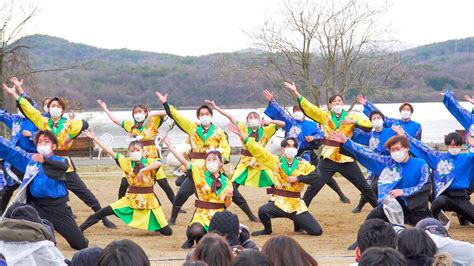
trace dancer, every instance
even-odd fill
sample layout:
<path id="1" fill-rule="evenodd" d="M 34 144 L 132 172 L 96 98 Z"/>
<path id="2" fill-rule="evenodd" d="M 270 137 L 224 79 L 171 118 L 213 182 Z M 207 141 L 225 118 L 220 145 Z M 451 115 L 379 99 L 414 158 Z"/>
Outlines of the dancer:
<path id="1" fill-rule="evenodd" d="M 169 139 L 166 136 L 164 140 L 170 152 L 188 169 L 188 178 L 194 181 L 197 199 L 195 202 L 196 209 L 186 231 L 187 239 L 183 244 L 181 248 L 186 249 L 190 248 L 202 238 L 207 231 L 212 217 L 216 213 L 224 210 L 230 206 L 233 190 L 232 181 L 225 176 L 222 172 L 222 168 L 224 164 L 224 158 L 220 152 L 216 150 L 209 151 L 204 157 L 204 166 L 198 167 L 193 163 L 188 161 L 177 151 L 173 147 Z"/>
<path id="2" fill-rule="evenodd" d="M 302 112 L 308 117 L 321 124 L 326 136 L 334 130 L 341 132 L 348 137 L 352 137 L 354 128 L 359 127 L 369 131 L 371 124 L 369 120 L 364 120 L 355 113 L 349 113 L 343 109 L 343 100 L 341 95 L 334 95 L 329 98 L 328 106 L 331 111 L 324 111 L 311 103 L 299 93 L 294 83 L 284 82 L 284 86 L 298 101 Z M 375 194 L 366 181 L 357 163 L 352 157 L 346 156 L 339 152 L 339 146 L 329 143 L 323 147 L 322 154 L 323 159 L 319 163 L 318 168 L 321 173 L 321 178 L 318 179 L 316 184 L 310 186 L 305 194 L 308 193 L 308 198 L 313 198 L 333 175 L 338 172 L 353 184 L 368 200 L 373 207 L 377 207 L 377 199 Z"/>
<path id="3" fill-rule="evenodd" d="M 105 102 L 101 100 L 97 100 L 97 102 L 102 109 L 115 124 L 123 128 L 126 132 L 130 134 L 131 138 L 137 139 L 143 144 L 145 151 L 145 157 L 159 159 L 159 155 L 155 143 L 155 137 L 157 136 L 159 127 L 162 125 L 164 116 L 166 116 L 166 112 L 162 111 L 153 112 L 149 112 L 147 108 L 143 105 L 138 105 L 132 108 L 132 115 L 133 119 L 125 120 L 118 120 L 113 113 L 109 111 Z M 175 198 L 174 192 L 169 184 L 165 174 L 162 168 L 159 168 L 156 176 L 158 185 L 163 189 L 171 203 L 173 203 Z M 119 198 L 121 198 L 125 195 L 129 183 L 128 182 L 126 177 L 122 177 L 119 193 Z"/>
<path id="4" fill-rule="evenodd" d="M 37 146 L 38 153 L 27 153 L 4 138 L 0 136 L 0 157 L 4 159 L 16 168 L 25 173 L 24 179 L 22 183 L 22 189 L 27 185 L 29 203 L 37 210 L 41 218 L 47 220 L 53 224 L 54 228 L 60 235 L 64 237 L 71 247 L 75 249 L 83 249 L 88 246 L 88 242 L 77 225 L 67 204 L 68 199 L 67 182 L 65 176 L 69 165 L 68 160 L 59 157 L 53 154 L 59 144 L 54 134 L 48 130 L 44 131 L 40 130 L 35 136 L 35 143 Z"/>
<path id="5" fill-rule="evenodd" d="M 84 133 L 104 150 L 108 154 L 115 160 L 126 176 L 127 180 L 129 184 L 127 192 L 124 197 L 104 208 L 89 216 L 80 227 L 82 232 L 105 217 L 111 215 L 115 215 L 131 227 L 152 231 L 158 231 L 164 235 L 168 236 L 172 234 L 172 230 L 168 224 L 159 201 L 153 192 L 153 188 L 161 163 L 160 161 L 147 155 L 146 149 L 142 142 L 132 141 L 128 147 L 128 158 L 121 154 L 115 152 L 109 147 L 98 139 L 94 133 L 86 130 Z"/>
<path id="6" fill-rule="evenodd" d="M 62 117 L 67 106 L 62 99 L 58 97 L 52 98 L 48 104 L 48 110 L 51 117 L 49 118 L 43 116 L 40 111 L 34 108 L 28 100 L 17 94 L 14 87 L 11 88 L 3 84 L 4 89 L 18 104 L 20 110 L 25 116 L 29 120 L 40 130 L 49 130 L 54 133 L 58 141 L 57 149 L 54 155 L 61 156 L 65 156 L 69 163 L 69 169 L 67 170 L 66 177 L 68 188 L 70 190 L 88 206 L 95 212 L 101 209 L 99 201 L 87 187 L 76 172 L 75 167 L 71 159 L 68 155 L 68 151 L 71 147 L 74 139 L 84 130 L 88 128 L 88 124 L 85 120 L 67 119 Z M 105 217 L 102 223 L 109 228 L 117 228 L 114 224 Z"/>
<path id="7" fill-rule="evenodd" d="M 300 197 L 305 185 L 312 182 L 312 180 L 319 177 L 314 166 L 308 162 L 303 160 L 299 160 L 296 156 L 298 147 L 296 139 L 291 137 L 284 139 L 281 144 L 282 154 L 280 157 L 273 155 L 258 143 L 253 137 L 249 137 L 242 133 L 238 126 L 229 123 L 229 129 L 238 136 L 240 137 L 241 141 L 247 145 L 249 151 L 255 158 L 258 162 L 263 164 L 268 168 L 273 170 L 274 187 L 267 189 L 267 193 L 272 195 L 270 201 L 259 208 L 259 218 L 264 226 L 263 230 L 252 232 L 253 236 L 272 234 L 271 218 L 277 218 L 284 217 L 293 221 L 296 227 L 300 228 L 305 231 L 310 235 L 322 235 L 322 228 L 316 220 L 308 211 L 306 204 Z"/>
<path id="8" fill-rule="evenodd" d="M 272 94 L 268 90 L 264 90 L 263 95 L 269 102 L 265 112 L 266 115 L 273 119 L 281 120 L 285 122 L 285 137 L 293 137 L 297 140 L 298 148 L 297 156 L 301 156 L 306 160 L 310 162 L 317 167 L 319 161 L 317 156 L 314 151 L 318 149 L 325 140 L 324 137 L 324 133 L 314 121 L 307 120 L 305 116 L 298 105 L 293 106 L 293 117 L 288 115 L 284 108 L 275 100 Z M 326 184 L 337 193 L 341 202 L 349 204 L 350 200 L 343 192 L 335 180 L 331 175 Z M 308 189 L 303 198 L 308 206 L 311 202 L 314 195 L 311 193 L 312 189 Z"/>

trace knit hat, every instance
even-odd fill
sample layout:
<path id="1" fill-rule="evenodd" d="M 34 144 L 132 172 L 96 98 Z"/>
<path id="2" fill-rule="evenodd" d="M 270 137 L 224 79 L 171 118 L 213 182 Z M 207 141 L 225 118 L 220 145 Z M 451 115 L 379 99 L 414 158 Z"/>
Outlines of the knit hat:
<path id="1" fill-rule="evenodd" d="M 42 223 L 42 220 L 37 211 L 32 206 L 28 205 L 22 205 L 24 206 L 19 206 L 12 210 L 10 219 L 25 220 L 37 223 Z"/>
<path id="2" fill-rule="evenodd" d="M 239 221 L 238 216 L 234 214 L 229 211 L 225 210 L 226 211 L 215 213 L 210 222 L 208 229 L 209 232 L 214 232 L 220 235 L 225 236 L 231 239 L 238 239 L 240 229 L 240 225 Z"/>
<path id="3" fill-rule="evenodd" d="M 443 226 L 439 220 L 432 218 L 425 218 L 417 223 L 416 226 L 417 229 L 422 229 L 420 230 L 428 231 L 429 233 L 437 235 L 443 237 L 449 237 L 449 235 L 447 231 L 444 226 Z"/>
<path id="4" fill-rule="evenodd" d="M 97 265 L 97 262 L 100 255 L 103 249 L 99 247 L 92 247 L 84 249 L 83 249 L 75 253 L 72 258 L 71 261 L 66 261 L 68 265 L 74 266 L 77 265 Z"/>

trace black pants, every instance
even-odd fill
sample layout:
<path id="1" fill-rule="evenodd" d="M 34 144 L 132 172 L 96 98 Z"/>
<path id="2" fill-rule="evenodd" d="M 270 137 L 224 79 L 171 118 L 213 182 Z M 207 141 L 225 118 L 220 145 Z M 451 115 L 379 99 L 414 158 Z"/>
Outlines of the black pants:
<path id="1" fill-rule="evenodd" d="M 101 206 L 99 202 L 93 193 L 88 189 L 86 185 L 79 176 L 76 171 L 66 173 L 67 188 L 72 192 L 81 200 L 95 212 L 101 209 Z"/>
<path id="2" fill-rule="evenodd" d="M 78 250 L 83 249 L 88 247 L 88 240 L 84 236 L 73 217 L 72 213 L 69 207 L 66 203 L 58 204 L 44 204 L 38 203 L 32 200 L 31 204 L 37 211 L 42 219 L 45 219 L 49 221 L 53 224 L 54 228 L 60 235 L 64 237 L 71 247 L 72 248 Z"/>
<path id="3" fill-rule="evenodd" d="M 293 213 L 289 213 L 285 212 L 279 208 L 272 202 L 270 201 L 259 208 L 258 213 L 259 218 L 263 225 L 266 233 L 271 233 L 272 231 L 271 218 L 287 218 L 293 221 L 295 225 L 307 232 L 310 235 L 322 235 L 322 229 L 317 221 L 308 211 L 300 214 Z"/>
<path id="4" fill-rule="evenodd" d="M 432 202 L 431 209 L 434 217 L 438 219 L 441 210 L 446 211 L 453 211 L 457 213 L 461 216 L 466 219 L 471 223 L 474 223 L 474 205 L 470 201 L 470 196 L 467 195 L 458 197 L 453 197 L 443 194 L 442 194 Z"/>
<path id="5" fill-rule="evenodd" d="M 402 205 L 404 216 L 405 223 L 415 226 L 419 221 L 425 218 L 433 217 L 432 216 L 431 212 L 427 207 L 423 207 L 412 210 L 410 210 Z M 370 212 L 366 219 L 366 220 L 378 218 L 383 220 L 389 222 L 383 210 L 383 206 L 378 206 Z"/>
<path id="6" fill-rule="evenodd" d="M 303 199 L 308 207 L 310 205 L 312 200 L 333 175 L 338 172 L 354 185 L 368 200 L 373 207 L 377 207 L 377 198 L 373 190 L 369 186 L 364 177 L 357 163 L 356 162 L 342 163 L 337 163 L 332 161 L 328 159 L 321 159 L 318 165 L 318 168 L 321 174 L 321 178 L 317 179 L 311 186 L 309 186 L 304 195 Z"/>
<path id="7" fill-rule="evenodd" d="M 15 191 L 20 185 L 21 184 L 14 184 L 16 185 L 9 186 L 5 186 L 1 192 L 0 190 L 0 213 L 5 211 Z M 12 166 L 11 170 L 20 180 L 21 182 L 23 179 L 24 173 L 20 172 L 19 170 Z M 0 164 L 2 168 L 5 176 L 7 172 L 4 166 L 4 162 L 3 160 Z M 4 177 L 7 178 L 7 176 Z"/>
<path id="8" fill-rule="evenodd" d="M 176 176 L 175 185 L 178 187 L 180 187 L 186 179 L 188 177 L 184 174 L 182 175 L 181 175 L 177 177 Z"/>
<path id="9" fill-rule="evenodd" d="M 371 188 L 377 196 L 378 192 L 378 176 L 375 176 L 373 179 L 371 185 L 370 183 L 370 188 Z M 359 207 L 362 209 L 363 206 L 367 203 L 368 203 L 368 199 L 362 194 L 361 195 L 358 206 Z"/>
<path id="10" fill-rule="evenodd" d="M 156 181 L 161 188 L 163 189 L 171 203 L 173 203 L 175 199 L 175 195 L 173 190 L 169 184 L 167 178 L 162 178 L 164 179 L 156 180 Z M 126 193 L 129 186 L 128 182 L 126 178 L 127 177 L 122 177 L 118 195 L 118 199 L 122 198 Z"/>
<path id="11" fill-rule="evenodd" d="M 337 193 L 341 200 L 342 199 L 347 198 L 344 194 L 342 190 L 339 186 L 335 179 L 332 177 L 330 177 L 330 178 L 326 183 L 329 187 Z M 317 168 L 319 163 L 319 159 L 317 155 L 314 151 L 314 149 L 311 149 L 310 152 L 310 156 L 311 164 L 315 166 Z M 304 153 L 309 151 L 299 151 L 297 156 L 301 156 Z M 307 200 L 309 200 L 309 204 L 311 202 L 312 198 Z M 317 184 L 316 180 L 314 180 L 316 185 L 318 185 Z M 310 187 L 313 184 L 309 184 Z"/>
<path id="12" fill-rule="evenodd" d="M 80 227 L 80 230 L 84 231 L 88 228 L 104 218 L 111 215 L 115 215 L 114 211 L 113 210 L 110 206 L 107 206 L 96 212 L 87 218 Z M 158 231 L 164 235 L 168 235 L 166 236 L 172 235 L 172 231 L 171 227 L 167 225 L 167 226 L 164 227 L 158 230 Z"/>

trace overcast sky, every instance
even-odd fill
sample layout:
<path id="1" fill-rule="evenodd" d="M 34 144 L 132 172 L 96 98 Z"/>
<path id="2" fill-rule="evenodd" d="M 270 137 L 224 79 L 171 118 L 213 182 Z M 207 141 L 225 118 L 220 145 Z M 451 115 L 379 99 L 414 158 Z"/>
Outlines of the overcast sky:
<path id="1" fill-rule="evenodd" d="M 72 41 L 104 48 L 121 48 L 186 55 L 200 55 L 219 52 L 226 52 L 244 49 L 252 45 L 252 41 L 243 31 L 251 31 L 261 25 L 267 16 L 272 16 L 275 12 L 278 0 L 138 0 L 131 1 L 121 0 L 31 0 L 41 10 L 26 30 L 28 34 L 40 33 L 59 37 Z M 409 46 L 414 46 L 447 40 L 474 36 L 474 0 L 393 0 L 393 5 L 387 17 L 392 23 L 397 33 L 394 37 Z"/>

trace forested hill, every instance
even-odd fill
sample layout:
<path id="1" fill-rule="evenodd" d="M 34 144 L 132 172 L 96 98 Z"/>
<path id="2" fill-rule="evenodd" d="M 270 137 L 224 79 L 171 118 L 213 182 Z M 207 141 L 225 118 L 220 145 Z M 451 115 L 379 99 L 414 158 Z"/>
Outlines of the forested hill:
<path id="1" fill-rule="evenodd" d="M 265 53 L 251 49 L 225 54 L 214 54 L 196 57 L 190 56 L 185 57 L 168 54 L 137 51 L 125 49 L 102 49 L 82 44 L 73 43 L 60 38 L 42 35 L 33 35 L 22 38 L 18 42 L 29 47 L 29 56 L 33 69 L 48 69 L 73 65 L 79 67 L 59 72 L 43 72 L 36 75 L 38 87 L 41 95 L 59 95 L 67 98 L 84 108 L 96 107 L 95 99 L 102 98 L 112 107 L 127 108 L 138 103 L 145 103 L 152 106 L 158 106 L 154 91 L 159 90 L 170 94 L 170 103 L 181 106 L 196 106 L 207 98 L 216 100 L 218 104 L 226 106 L 258 106 L 264 103 L 261 93 L 262 88 L 273 88 L 278 81 L 270 81 L 255 68 L 266 66 Z M 437 99 L 438 90 L 447 86 L 457 90 L 461 93 L 470 93 L 474 85 L 474 37 L 423 46 L 401 52 L 404 62 L 410 66 L 409 75 L 394 88 L 394 92 L 388 101 L 429 101 Z"/>

